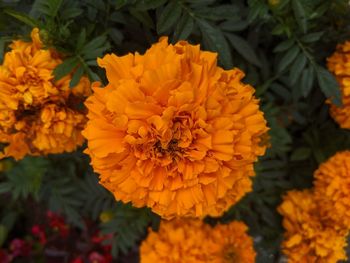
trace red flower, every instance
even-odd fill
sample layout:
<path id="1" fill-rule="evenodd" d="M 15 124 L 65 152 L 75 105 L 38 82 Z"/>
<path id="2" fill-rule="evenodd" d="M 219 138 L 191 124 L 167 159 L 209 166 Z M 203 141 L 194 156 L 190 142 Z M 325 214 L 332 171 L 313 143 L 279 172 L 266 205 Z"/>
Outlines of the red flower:
<path id="1" fill-rule="evenodd" d="M 31 230 L 32 234 L 39 239 L 40 244 L 45 245 L 47 241 L 46 236 L 46 235 L 42 226 L 38 225 L 34 225 Z"/>
<path id="2" fill-rule="evenodd" d="M 24 240 L 16 238 L 17 239 L 12 240 L 10 245 L 10 249 L 12 252 L 12 254 L 14 257 L 23 256 L 25 257 L 29 255 L 31 251 L 31 247 L 29 243 L 28 243 Z"/>
<path id="3" fill-rule="evenodd" d="M 48 211 L 47 214 L 48 220 L 49 218 L 49 223 L 50 227 L 59 232 L 62 238 L 63 237 L 67 237 L 69 233 L 69 227 L 65 222 L 64 218 L 50 211 Z"/>
<path id="4" fill-rule="evenodd" d="M 103 255 L 95 251 L 90 253 L 89 258 L 90 263 L 110 263 L 112 262 L 112 258 L 110 254 L 105 254 Z"/>
<path id="5" fill-rule="evenodd" d="M 70 262 L 71 263 L 84 263 L 84 262 L 81 256 L 79 256 L 77 257 Z"/>
<path id="6" fill-rule="evenodd" d="M 0 262 L 3 263 L 9 263 L 11 262 L 12 258 L 5 250 L 1 249 L 0 250 Z"/>

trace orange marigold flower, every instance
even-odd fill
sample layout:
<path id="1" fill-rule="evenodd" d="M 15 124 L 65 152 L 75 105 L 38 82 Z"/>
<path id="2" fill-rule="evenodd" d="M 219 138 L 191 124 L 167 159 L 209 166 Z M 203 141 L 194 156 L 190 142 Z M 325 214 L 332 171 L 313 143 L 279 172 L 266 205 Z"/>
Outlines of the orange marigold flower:
<path id="1" fill-rule="evenodd" d="M 330 57 L 328 59 L 328 69 L 335 75 L 338 82 L 340 86 L 342 95 L 342 106 L 340 107 L 333 105 L 329 100 L 328 102 L 330 105 L 330 114 L 334 119 L 340 126 L 342 128 L 350 129 L 350 41 L 348 41 L 343 44 L 337 46 L 336 52 Z"/>
<path id="2" fill-rule="evenodd" d="M 77 107 L 91 92 L 90 81 L 83 76 L 77 86 L 71 89 L 69 85 L 72 75 L 67 75 L 58 81 L 54 80 L 53 69 L 62 62 L 56 50 L 45 49 L 39 35 L 39 31 L 36 27 L 31 34 L 32 42 L 26 42 L 19 40 L 13 42 L 10 46 L 11 50 L 5 54 L 3 63 L 0 67 L 0 141 L 7 145 L 0 157 L 12 156 L 17 159 L 22 159 L 26 154 L 37 155 L 72 151 L 84 142 L 81 133 L 87 119 Z"/>
<path id="3" fill-rule="evenodd" d="M 286 231 L 284 236 L 284 240 L 282 244 L 282 249 L 284 253 L 288 258 L 288 262 L 293 263 L 330 263 L 347 259 L 345 251 L 347 231 L 337 227 L 334 223 L 326 218 L 322 210 L 322 203 L 317 202 L 315 196 L 311 190 L 296 191 L 294 190 L 288 192 L 284 197 L 283 203 L 279 206 L 278 211 L 283 217 L 283 225 Z"/>
<path id="4" fill-rule="evenodd" d="M 189 216 L 220 215 L 230 206 L 234 204 L 247 192 L 251 190 L 250 176 L 254 175 L 253 162 L 265 152 L 266 146 L 260 139 L 267 131 L 266 122 L 262 113 L 259 109 L 259 101 L 253 96 L 254 90 L 251 86 L 240 82 L 245 74 L 238 69 L 224 70 L 217 66 L 217 53 L 201 51 L 199 45 L 194 46 L 182 41 L 174 45 L 168 44 L 167 38 L 162 38 L 142 55 L 137 53 L 119 57 L 113 54 L 98 60 L 99 65 L 105 69 L 109 83 L 105 88 L 94 87 L 94 93 L 86 102 L 89 121 L 83 133 L 88 140 L 88 153 L 91 157 L 93 166 L 96 172 L 100 173 L 100 183 L 113 193 L 116 199 L 126 202 L 131 201 L 136 207 L 149 206 L 155 212 L 166 218 L 177 216 Z"/>
<path id="5" fill-rule="evenodd" d="M 319 203 L 322 203 L 322 208 L 328 217 L 338 224 L 350 230 L 350 151 L 344 151 L 336 154 L 324 163 L 315 171 L 314 176 L 315 194 Z"/>
<path id="6" fill-rule="evenodd" d="M 253 248 L 253 240 L 246 234 L 247 228 L 242 222 L 232 222 L 227 225 L 218 225 L 213 228 L 199 220 L 189 219 L 177 219 L 169 221 L 162 221 L 158 232 L 150 232 L 148 236 L 141 245 L 140 251 L 141 263 L 165 262 L 182 263 L 186 258 L 186 263 L 205 263 L 209 262 L 214 263 L 227 263 L 231 262 L 244 263 L 254 263 L 256 254 Z"/>

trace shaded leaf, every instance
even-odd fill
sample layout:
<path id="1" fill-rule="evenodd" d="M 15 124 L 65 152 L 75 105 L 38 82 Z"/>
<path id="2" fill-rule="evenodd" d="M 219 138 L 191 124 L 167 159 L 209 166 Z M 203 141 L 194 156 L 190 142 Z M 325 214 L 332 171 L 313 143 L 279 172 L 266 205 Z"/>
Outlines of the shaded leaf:
<path id="1" fill-rule="evenodd" d="M 229 46 L 226 39 L 220 29 L 214 27 L 210 24 L 204 20 L 200 19 L 195 20 L 199 26 L 202 33 L 203 37 L 206 41 L 210 49 L 219 53 L 219 59 L 225 68 L 232 68 L 233 64 L 232 63 L 232 57 Z"/>
<path id="2" fill-rule="evenodd" d="M 341 98 L 341 93 L 339 85 L 336 79 L 335 78 L 329 71 L 322 67 L 318 66 L 317 69 L 317 77 L 319 85 L 325 96 L 331 99 L 332 103 L 333 103 L 338 106 L 341 106 L 342 103 Z"/>
<path id="3" fill-rule="evenodd" d="M 300 51 L 299 47 L 296 45 L 286 52 L 286 53 L 281 59 L 278 65 L 278 71 L 281 72 L 285 70 L 293 61 L 296 57 Z"/>
<path id="4" fill-rule="evenodd" d="M 157 23 L 157 31 L 160 35 L 175 25 L 175 24 L 181 16 L 182 10 L 181 6 L 176 2 L 178 1 L 170 1 L 165 7 L 159 17 Z"/>
<path id="5" fill-rule="evenodd" d="M 54 69 L 53 73 L 56 81 L 59 80 L 73 71 L 73 70 L 79 63 L 79 59 L 76 57 L 72 57 L 65 60 Z"/>
<path id="6" fill-rule="evenodd" d="M 185 40 L 192 32 L 194 26 L 194 22 L 192 17 L 187 13 L 183 13 L 183 14 L 180 20 L 177 24 L 174 34 L 174 38 L 177 40 Z"/>
<path id="7" fill-rule="evenodd" d="M 261 67 L 261 63 L 254 51 L 249 42 L 237 35 L 233 34 L 226 34 L 226 35 L 230 42 L 237 52 L 241 55 L 249 62 L 257 66 Z"/>
<path id="8" fill-rule="evenodd" d="M 302 53 L 300 53 L 295 60 L 292 66 L 290 71 L 290 75 L 291 85 L 294 85 L 300 79 L 300 75 L 304 68 L 306 64 L 307 60 L 306 56 Z"/>

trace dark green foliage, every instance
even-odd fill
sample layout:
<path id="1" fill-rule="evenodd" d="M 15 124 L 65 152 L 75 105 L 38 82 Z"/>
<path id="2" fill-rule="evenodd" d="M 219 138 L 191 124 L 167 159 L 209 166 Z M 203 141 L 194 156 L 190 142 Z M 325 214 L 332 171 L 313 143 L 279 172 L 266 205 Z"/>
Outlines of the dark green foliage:
<path id="1" fill-rule="evenodd" d="M 219 65 L 226 68 L 238 67 L 246 73 L 245 82 L 254 86 L 270 128 L 269 134 L 271 147 L 256 165 L 256 175 L 253 179 L 254 191 L 246 196 L 220 219 L 207 218 L 212 223 L 237 219 L 242 220 L 248 224 L 255 241 L 255 247 L 258 253 L 257 262 L 281 262 L 280 242 L 283 234 L 280 215 L 275 211 L 284 193 L 290 189 L 299 189 L 311 187 L 314 170 L 335 152 L 350 148 L 350 132 L 339 128 L 329 116 L 326 98 L 340 106 L 340 90 L 334 76 L 326 70 L 326 58 L 335 50 L 336 44 L 350 38 L 350 13 L 348 1 L 342 0 L 327 1 L 321 0 L 280 0 L 278 4 L 265 0 L 66 0 L 16 0 L 0 2 L 0 62 L 11 39 L 26 36 L 33 26 L 40 26 L 40 33 L 47 47 L 54 47 L 65 55 L 63 63 L 55 69 L 55 78 L 59 79 L 72 72 L 73 76 L 70 85 L 74 87 L 85 73 L 92 80 L 106 81 L 105 72 L 97 67 L 96 58 L 110 52 L 122 55 L 135 51 L 142 53 L 162 36 L 168 36 L 171 43 L 183 40 L 200 44 L 202 49 L 219 52 Z M 29 157 L 16 164 L 9 160 L 9 168 L 0 175 L 0 194 L 10 202 L 0 201 L 0 245 L 5 241 L 18 217 L 26 213 L 26 203 L 32 202 L 65 215 L 69 221 L 78 227 L 83 227 L 82 220 L 87 218 L 99 223 L 103 232 L 112 234 L 111 245 L 115 257 L 137 248 L 150 226 L 156 227 L 159 218 L 147 209 L 139 209 L 116 202 L 113 196 L 98 183 L 97 176 L 92 172 L 85 155 L 79 152 L 47 157 Z M 103 223 L 99 222 L 100 215 L 106 211 L 112 214 L 110 221 Z"/>

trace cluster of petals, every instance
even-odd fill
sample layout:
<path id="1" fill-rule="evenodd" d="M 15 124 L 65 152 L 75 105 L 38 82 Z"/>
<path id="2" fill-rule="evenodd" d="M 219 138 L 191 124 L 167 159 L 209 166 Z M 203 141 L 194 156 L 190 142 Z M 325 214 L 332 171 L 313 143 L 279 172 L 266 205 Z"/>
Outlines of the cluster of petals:
<path id="1" fill-rule="evenodd" d="M 322 209 L 330 220 L 334 221 L 337 226 L 350 230 L 350 151 L 343 151 L 335 154 L 325 162 L 321 164 L 314 174 L 314 191 L 318 202 L 322 204 Z"/>
<path id="2" fill-rule="evenodd" d="M 207 215 L 218 216 L 235 203 L 247 192 L 251 190 L 251 178 L 254 174 L 253 164 L 259 156 L 264 154 L 266 147 L 263 138 L 267 131 L 266 122 L 262 113 L 259 109 L 259 101 L 254 96 L 254 88 L 241 82 L 245 74 L 238 69 L 225 70 L 217 66 L 217 53 L 201 51 L 199 45 L 194 45 L 181 41 L 174 45 L 168 43 L 167 38 L 162 38 L 142 55 L 136 53 L 119 57 L 113 54 L 108 55 L 98 60 L 98 64 L 105 69 L 109 83 L 105 88 L 93 87 L 94 94 L 88 98 L 85 104 L 89 110 L 87 128 L 82 132 L 88 141 L 88 148 L 86 152 L 90 155 L 93 168 L 100 176 L 100 183 L 113 193 L 116 199 L 131 203 L 137 207 L 147 206 L 164 218 L 171 218 L 175 216 L 194 216 L 199 217 Z"/>
<path id="3" fill-rule="evenodd" d="M 175 219 L 170 221 L 162 221 L 158 232 L 151 231 L 146 239 L 141 245 L 140 252 L 141 263 L 163 262 L 180 263 L 185 261 L 188 263 L 227 263 L 231 262 L 242 263 L 251 263 L 255 262 L 256 254 L 253 247 L 253 239 L 246 234 L 247 228 L 245 224 L 241 222 L 234 221 L 226 225 L 217 225 L 213 228 L 199 220 L 193 219 Z"/>
<path id="4" fill-rule="evenodd" d="M 350 129 L 350 41 L 338 45 L 336 51 L 328 59 L 328 68 L 335 76 L 340 86 L 342 95 L 342 106 L 338 106 L 330 103 L 330 113 L 334 120 L 339 124 L 341 128 Z"/>
<path id="5" fill-rule="evenodd" d="M 10 50 L 5 54 L 3 62 L 0 66 L 0 142 L 5 145 L 0 157 L 7 157 L 11 156 L 17 159 L 21 159 L 26 155 L 43 155 L 75 150 L 84 140 L 81 133 L 86 121 L 84 114 L 77 107 L 90 92 L 90 81 L 84 76 L 74 88 L 70 88 L 71 73 L 57 81 L 54 80 L 53 70 L 63 61 L 57 51 L 45 48 L 39 37 L 39 29 L 33 28 L 31 35 L 31 41 L 27 42 L 20 40 L 14 41 L 10 46 Z"/>
<path id="6" fill-rule="evenodd" d="M 287 257 L 289 263 L 335 263 L 341 260 L 347 260 L 345 249 L 347 245 L 346 238 L 348 231 L 342 228 L 337 226 L 336 222 L 329 220 L 327 216 L 322 208 L 323 204 L 318 201 L 314 192 L 311 188 L 310 190 L 303 190 L 299 191 L 295 190 L 290 191 L 285 195 L 282 203 L 278 208 L 279 213 L 283 216 L 283 226 L 285 229 L 284 240 L 282 243 L 282 251 Z"/>

